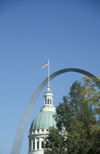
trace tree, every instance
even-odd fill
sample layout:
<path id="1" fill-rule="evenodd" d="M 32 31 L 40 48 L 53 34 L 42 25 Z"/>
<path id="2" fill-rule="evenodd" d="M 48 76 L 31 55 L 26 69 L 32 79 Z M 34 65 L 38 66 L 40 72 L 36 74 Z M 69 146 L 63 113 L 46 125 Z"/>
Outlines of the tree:
<path id="1" fill-rule="evenodd" d="M 47 138 L 46 139 L 45 154 L 59 154 L 57 153 L 64 154 L 96 154 L 100 153 L 100 124 L 99 126 L 100 118 L 100 78 L 95 78 L 83 77 L 83 81 L 82 83 L 77 81 L 75 81 L 72 85 L 70 89 L 69 95 L 65 97 L 64 95 L 63 99 L 63 103 L 60 103 L 57 107 L 57 112 L 54 118 L 55 118 L 57 124 L 57 128 L 50 128 L 50 132 Z M 65 135 L 61 135 L 62 130 L 64 130 L 65 128 L 66 133 Z M 66 149 L 68 150 L 66 152 L 65 148 Z"/>
<path id="2" fill-rule="evenodd" d="M 64 132 L 61 131 L 60 133 L 59 130 L 57 128 L 51 127 L 49 130 L 50 134 L 49 135 L 46 139 L 45 152 L 45 154 L 52 154 L 50 153 L 55 154 L 62 154 L 60 153 L 66 154 L 66 148 L 65 150 L 66 144 L 67 143 L 62 140 L 64 140 L 64 136 L 63 135 L 67 133 L 63 131 Z"/>

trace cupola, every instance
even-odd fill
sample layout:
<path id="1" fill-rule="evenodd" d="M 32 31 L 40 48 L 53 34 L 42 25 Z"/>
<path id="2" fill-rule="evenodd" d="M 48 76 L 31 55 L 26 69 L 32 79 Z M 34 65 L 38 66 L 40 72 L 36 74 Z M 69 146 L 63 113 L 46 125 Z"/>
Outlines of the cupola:
<path id="1" fill-rule="evenodd" d="M 53 104 L 53 95 L 50 89 L 50 85 L 47 85 L 47 91 L 45 92 L 44 99 L 44 105 L 41 109 L 40 112 L 45 111 L 51 111 L 56 112 L 56 109 Z"/>

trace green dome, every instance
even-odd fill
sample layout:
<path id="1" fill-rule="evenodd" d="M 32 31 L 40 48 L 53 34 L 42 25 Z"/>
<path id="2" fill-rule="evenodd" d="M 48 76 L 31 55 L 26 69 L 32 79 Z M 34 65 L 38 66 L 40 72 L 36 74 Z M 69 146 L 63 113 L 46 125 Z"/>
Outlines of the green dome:
<path id="1" fill-rule="evenodd" d="M 30 129 L 39 129 L 42 128 L 40 129 L 44 128 L 48 128 L 53 126 L 56 127 L 56 123 L 53 116 L 56 112 L 50 111 L 43 111 L 45 112 L 40 112 L 35 118 L 32 123 Z"/>

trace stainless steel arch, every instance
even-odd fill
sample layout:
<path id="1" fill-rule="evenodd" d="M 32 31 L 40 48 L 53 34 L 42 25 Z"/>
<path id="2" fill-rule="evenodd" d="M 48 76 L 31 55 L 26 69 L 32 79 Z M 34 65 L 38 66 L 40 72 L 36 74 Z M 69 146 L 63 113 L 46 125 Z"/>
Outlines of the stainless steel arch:
<path id="1" fill-rule="evenodd" d="M 39 95 L 48 82 L 48 78 L 46 78 L 40 85 L 36 90 L 30 100 L 25 110 L 19 125 L 15 138 L 15 140 L 14 140 L 11 152 L 11 154 L 20 154 L 20 152 L 24 136 L 27 125 L 32 111 L 35 103 Z M 91 77 L 95 77 L 94 75 L 84 70 L 75 68 L 66 68 L 68 69 L 63 69 L 56 72 L 50 75 L 49 80 L 51 80 L 55 77 L 63 73 L 70 72 L 76 72 L 81 73 L 87 76 Z"/>

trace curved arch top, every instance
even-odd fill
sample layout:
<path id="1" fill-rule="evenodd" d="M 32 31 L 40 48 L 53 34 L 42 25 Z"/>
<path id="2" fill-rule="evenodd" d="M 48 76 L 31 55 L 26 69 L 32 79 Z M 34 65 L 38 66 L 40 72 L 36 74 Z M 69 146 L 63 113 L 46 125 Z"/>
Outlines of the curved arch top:
<path id="1" fill-rule="evenodd" d="M 29 102 L 25 110 L 19 125 L 15 138 L 13 144 L 12 149 L 10 154 L 20 154 L 20 152 L 24 136 L 27 125 L 32 111 L 35 103 L 38 97 L 43 89 L 47 84 L 48 82 L 48 78 L 46 78 L 39 86 L 34 93 Z M 84 70 L 76 68 L 65 68 L 67 69 L 63 69 L 58 71 L 54 73 L 49 76 L 49 80 L 51 80 L 55 77 L 63 73 L 70 72 L 76 72 L 81 73 L 89 77 L 95 77 L 94 75 Z"/>

